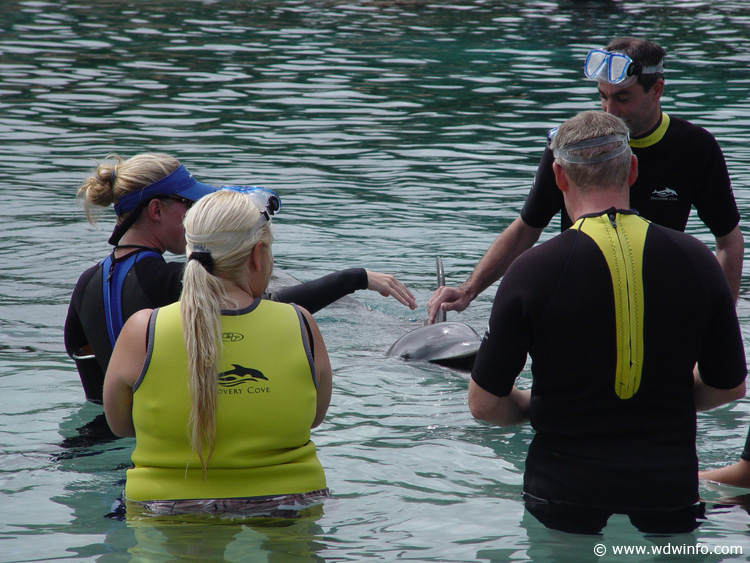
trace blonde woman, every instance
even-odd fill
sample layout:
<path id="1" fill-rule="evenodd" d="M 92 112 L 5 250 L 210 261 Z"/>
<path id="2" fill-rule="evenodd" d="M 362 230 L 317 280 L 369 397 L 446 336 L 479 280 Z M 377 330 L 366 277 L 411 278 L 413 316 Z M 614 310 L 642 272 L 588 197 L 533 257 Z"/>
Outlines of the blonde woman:
<path id="1" fill-rule="evenodd" d="M 109 241 L 114 247 L 111 255 L 89 268 L 80 276 L 72 296 L 65 325 L 65 347 L 69 355 L 75 360 L 87 399 L 101 405 L 103 380 L 115 342 L 125 321 L 139 309 L 160 307 L 176 302 L 180 296 L 184 263 L 164 261 L 163 253 L 184 254 L 185 240 L 182 222 L 186 211 L 193 203 L 218 188 L 197 181 L 176 158 L 160 153 L 142 153 L 125 160 L 114 154 L 112 160 L 99 164 L 94 174 L 86 179 L 79 190 L 89 221 L 94 222 L 97 209 L 113 205 L 118 220 Z M 412 309 L 417 307 L 413 294 L 393 275 L 356 268 L 351 268 L 329 274 L 316 280 L 283 289 L 268 297 L 276 301 L 297 303 L 312 313 L 357 290 L 369 289 L 394 298 Z"/>
<path id="2" fill-rule="evenodd" d="M 104 407 L 108 423 L 115 434 L 137 438 L 132 457 L 134 467 L 128 470 L 125 491 L 126 503 L 139 503 L 156 512 L 242 512 L 258 506 L 327 496 L 326 479 L 309 432 L 322 422 L 330 403 L 332 378 L 327 351 L 320 330 L 309 312 L 296 306 L 262 299 L 272 271 L 270 218 L 279 206 L 274 193 L 256 189 L 242 192 L 224 188 L 199 200 L 184 216 L 188 256 L 184 274 L 184 288 L 180 302 L 157 309 L 138 311 L 126 322 L 114 349 L 104 383 Z"/>

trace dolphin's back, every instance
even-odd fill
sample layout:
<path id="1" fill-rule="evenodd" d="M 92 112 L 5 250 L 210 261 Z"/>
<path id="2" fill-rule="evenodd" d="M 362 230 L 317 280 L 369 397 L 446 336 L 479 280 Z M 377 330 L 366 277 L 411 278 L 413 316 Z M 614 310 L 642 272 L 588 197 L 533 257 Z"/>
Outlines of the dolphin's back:
<path id="1" fill-rule="evenodd" d="M 465 370 L 471 370 L 482 339 L 474 329 L 463 323 L 447 321 L 445 311 L 440 310 L 435 324 L 422 326 L 411 331 L 399 338 L 390 348 L 387 352 L 387 356 L 398 357 L 406 360 L 427 361 Z M 441 258 L 437 256 L 437 277 L 438 287 L 445 286 L 445 277 L 443 265 Z"/>

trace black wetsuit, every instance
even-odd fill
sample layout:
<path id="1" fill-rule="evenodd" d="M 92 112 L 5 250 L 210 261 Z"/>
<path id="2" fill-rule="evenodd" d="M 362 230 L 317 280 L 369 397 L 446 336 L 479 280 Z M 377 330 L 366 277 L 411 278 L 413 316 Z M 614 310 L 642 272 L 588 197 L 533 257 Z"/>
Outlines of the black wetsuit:
<path id="1" fill-rule="evenodd" d="M 718 143 L 709 132 L 687 121 L 662 114 L 662 119 L 655 129 L 644 137 L 631 140 L 631 147 L 638 160 L 639 175 L 630 192 L 630 207 L 638 211 L 640 215 L 658 224 L 681 231 L 685 228 L 692 205 L 696 208 L 698 215 L 716 237 L 724 236 L 736 227 L 740 219 L 724 158 Z M 556 213 L 561 212 L 561 229 L 566 229 L 572 224 L 563 206 L 562 192 L 557 188 L 552 169 L 553 158 L 550 149 L 545 149 L 532 188 L 521 212 L 522 220 L 534 228 L 545 228 Z M 741 458 L 750 461 L 750 434 L 749 430 Z"/>
<path id="2" fill-rule="evenodd" d="M 724 157 L 717 142 L 709 132 L 687 121 L 662 114 L 662 119 L 656 129 L 644 137 L 631 140 L 630 145 L 638 160 L 638 176 L 630 191 L 630 207 L 638 211 L 641 216 L 663 226 L 684 231 L 691 208 L 695 207 L 699 216 L 716 237 L 725 236 L 738 225 L 740 217 L 731 187 Z M 545 149 L 531 190 L 521 211 L 521 219 L 530 226 L 544 229 L 556 213 L 561 212 L 561 226 L 563 230 L 572 224 L 564 209 L 562 193 L 557 187 L 552 170 L 553 157 L 550 149 Z"/>
<path id="3" fill-rule="evenodd" d="M 744 347 L 728 282 L 712 252 L 694 237 L 647 222 L 632 214 L 597 215 L 522 254 L 509 268 L 498 289 L 487 330 L 471 376 L 480 387 L 497 396 L 508 396 L 529 355 L 532 360 L 531 423 L 536 433 L 528 451 L 523 487 L 528 501 L 568 503 L 558 525 L 545 524 L 562 529 L 575 523 L 569 516 L 571 508 L 597 508 L 597 525 L 602 528 L 611 512 L 637 513 L 690 507 L 698 501 L 695 406 L 693 396 L 693 367 L 697 361 L 706 385 L 727 390 L 741 384 L 746 374 Z M 600 228 L 598 240 L 587 230 Z M 619 269 L 611 270 L 604 252 Z M 656 522 L 666 526 L 668 521 L 659 516 Z M 567 531 L 592 532 L 587 527 Z M 642 268 L 642 277 L 629 271 Z M 650 531 L 675 531 L 651 527 Z"/>
<path id="4" fill-rule="evenodd" d="M 120 263 L 136 254 L 141 256 L 124 275 L 120 297 L 123 322 L 113 328 L 108 329 L 104 306 L 103 278 L 109 275 L 108 265 L 103 262 L 86 270 L 80 277 L 73 292 L 65 324 L 64 336 L 66 351 L 71 357 L 85 355 L 84 346 L 90 345 L 96 359 L 76 360 L 80 377 L 88 400 L 101 404 L 103 380 L 113 349 L 113 343 L 123 323 L 134 313 L 141 309 L 161 307 L 179 301 L 182 286 L 183 262 L 166 262 L 158 252 L 152 249 L 139 248 L 115 261 Z M 313 281 L 284 288 L 267 297 L 277 301 L 297 304 L 314 313 L 346 295 L 367 287 L 367 274 L 365 269 L 355 268 L 333 273 Z"/>

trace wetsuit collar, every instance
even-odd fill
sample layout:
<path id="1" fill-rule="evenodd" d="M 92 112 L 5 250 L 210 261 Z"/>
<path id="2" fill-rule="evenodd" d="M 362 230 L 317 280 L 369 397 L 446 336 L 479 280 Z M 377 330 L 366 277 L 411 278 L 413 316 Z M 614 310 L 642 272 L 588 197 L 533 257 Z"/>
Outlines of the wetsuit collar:
<path id="1" fill-rule="evenodd" d="M 660 121 L 652 131 L 644 136 L 636 138 L 630 138 L 629 145 L 633 148 L 643 148 L 651 146 L 659 142 L 664 136 L 670 124 L 670 117 L 664 112 L 662 112 Z"/>
<path id="2" fill-rule="evenodd" d="M 607 209 L 599 212 L 588 213 L 581 215 L 578 219 L 583 218 L 598 217 L 604 215 L 604 214 L 611 215 L 619 213 L 619 214 L 632 215 L 639 215 L 638 211 L 634 209 L 629 209 L 627 210 L 623 209 L 619 209 L 615 207 L 611 207 Z"/>
<path id="3" fill-rule="evenodd" d="M 138 251 L 138 252 L 143 251 L 149 251 L 154 252 L 159 254 L 163 254 L 163 252 L 156 248 L 148 246 L 143 245 L 127 244 L 121 245 L 116 245 L 112 253 L 113 259 L 116 260 L 114 257 L 114 252 L 119 249 L 132 249 Z M 128 253 L 129 255 L 133 253 Z"/>

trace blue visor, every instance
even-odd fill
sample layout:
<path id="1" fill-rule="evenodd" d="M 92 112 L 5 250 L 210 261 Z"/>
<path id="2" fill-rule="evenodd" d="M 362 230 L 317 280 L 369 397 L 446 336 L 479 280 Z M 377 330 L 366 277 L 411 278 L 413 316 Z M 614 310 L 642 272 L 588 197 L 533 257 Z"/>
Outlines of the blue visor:
<path id="1" fill-rule="evenodd" d="M 120 198 L 114 206 L 115 211 L 118 216 L 132 211 L 140 204 L 156 197 L 176 195 L 192 201 L 196 201 L 208 194 L 215 192 L 218 188 L 196 181 L 184 165 L 180 165 L 176 170 L 161 179 L 138 190 Z"/>

